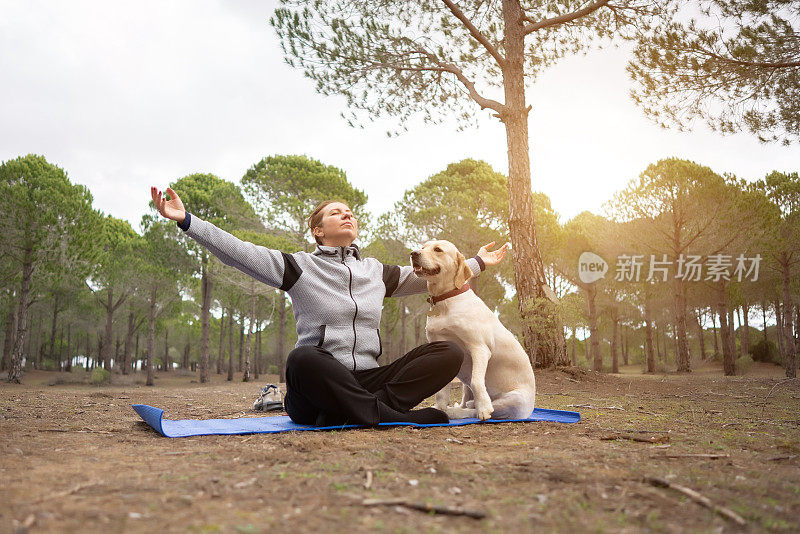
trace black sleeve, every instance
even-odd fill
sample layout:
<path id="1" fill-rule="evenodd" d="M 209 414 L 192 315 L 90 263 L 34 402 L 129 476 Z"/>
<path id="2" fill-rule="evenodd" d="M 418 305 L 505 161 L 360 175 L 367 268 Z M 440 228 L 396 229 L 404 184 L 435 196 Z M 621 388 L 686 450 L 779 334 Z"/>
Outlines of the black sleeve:
<path id="1" fill-rule="evenodd" d="M 177 225 L 181 230 L 186 231 L 188 230 L 191 222 L 191 217 L 190 213 L 186 210 L 186 215 L 184 221 L 182 222 L 177 222 Z"/>
<path id="2" fill-rule="evenodd" d="M 400 267 L 396 265 L 389 265 L 383 264 L 383 282 L 385 286 L 385 296 L 388 297 L 392 295 L 397 288 L 399 282 L 401 271 Z"/>

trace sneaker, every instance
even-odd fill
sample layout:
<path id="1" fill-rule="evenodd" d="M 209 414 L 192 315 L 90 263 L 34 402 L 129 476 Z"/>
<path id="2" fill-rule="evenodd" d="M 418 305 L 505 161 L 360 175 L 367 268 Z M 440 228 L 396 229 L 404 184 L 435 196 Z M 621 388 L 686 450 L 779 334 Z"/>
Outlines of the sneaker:
<path id="1" fill-rule="evenodd" d="M 280 391 L 277 385 L 273 384 L 269 384 L 262 388 L 261 387 L 259 398 L 254 403 L 253 410 L 258 411 L 268 411 L 283 410 L 283 405 Z"/>

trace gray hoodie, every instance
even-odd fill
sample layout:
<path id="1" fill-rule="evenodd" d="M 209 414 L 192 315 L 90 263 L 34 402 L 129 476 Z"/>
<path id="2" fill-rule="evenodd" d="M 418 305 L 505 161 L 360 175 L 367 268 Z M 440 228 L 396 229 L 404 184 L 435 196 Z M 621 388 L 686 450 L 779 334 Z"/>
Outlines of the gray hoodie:
<path id="1" fill-rule="evenodd" d="M 296 346 L 317 345 L 327 350 L 340 362 L 352 371 L 378 367 L 377 358 L 382 352 L 380 333 L 380 322 L 384 297 L 397 297 L 428 292 L 426 280 L 417 276 L 410 265 L 385 265 L 373 258 L 362 258 L 358 246 L 336 247 L 320 245 L 311 253 L 301 251 L 289 254 L 241 240 L 211 223 L 187 213 L 185 221 L 177 225 L 189 236 L 205 247 L 224 263 L 237 269 L 268 285 L 287 292 L 291 300 L 296 321 L 298 340 Z M 478 256 L 466 260 L 475 277 L 486 267 Z"/>

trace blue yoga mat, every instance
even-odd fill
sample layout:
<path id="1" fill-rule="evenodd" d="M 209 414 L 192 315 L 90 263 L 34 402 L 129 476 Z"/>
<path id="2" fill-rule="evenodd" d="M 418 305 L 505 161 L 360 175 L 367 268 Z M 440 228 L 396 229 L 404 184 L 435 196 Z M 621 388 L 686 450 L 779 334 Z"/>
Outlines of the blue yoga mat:
<path id="1" fill-rule="evenodd" d="M 163 419 L 164 410 L 149 405 L 133 404 L 133 408 L 145 422 L 165 437 L 184 437 L 204 435 L 225 435 L 259 433 L 276 433 L 290 431 L 323 430 L 359 428 L 365 428 L 359 425 L 347 425 L 327 427 L 319 427 L 295 424 L 288 416 L 270 416 L 249 418 L 196 420 L 192 419 L 176 420 Z M 522 419 L 481 421 L 475 418 L 451 420 L 450 424 L 383 423 L 378 426 L 408 426 L 421 427 L 460 426 L 479 423 L 532 422 L 540 421 L 570 423 L 576 423 L 581 419 L 578 412 L 536 408 L 529 418 Z"/>

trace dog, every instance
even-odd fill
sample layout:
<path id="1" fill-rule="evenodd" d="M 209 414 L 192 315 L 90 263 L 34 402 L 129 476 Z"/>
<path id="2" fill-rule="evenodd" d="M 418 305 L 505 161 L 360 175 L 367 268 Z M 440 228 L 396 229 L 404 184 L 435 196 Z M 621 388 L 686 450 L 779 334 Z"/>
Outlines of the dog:
<path id="1" fill-rule="evenodd" d="M 422 248 L 411 253 L 411 263 L 416 275 L 426 279 L 431 305 L 426 324 L 426 336 L 429 342 L 448 340 L 458 343 L 465 350 L 465 357 L 457 376 L 463 384 L 462 402 L 451 407 L 447 406 L 450 394 L 448 385 L 436 394 L 436 408 L 445 411 L 451 419 L 472 418 L 485 419 L 522 419 L 531 416 L 535 406 L 535 376 L 529 359 L 522 346 L 508 329 L 503 326 L 493 311 L 469 288 L 468 281 L 473 275 L 463 255 L 451 242 L 444 240 L 427 241 Z"/>

